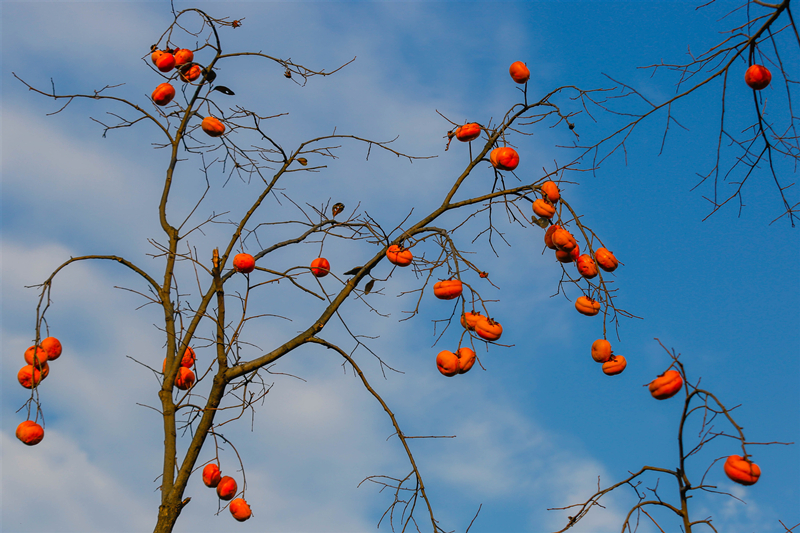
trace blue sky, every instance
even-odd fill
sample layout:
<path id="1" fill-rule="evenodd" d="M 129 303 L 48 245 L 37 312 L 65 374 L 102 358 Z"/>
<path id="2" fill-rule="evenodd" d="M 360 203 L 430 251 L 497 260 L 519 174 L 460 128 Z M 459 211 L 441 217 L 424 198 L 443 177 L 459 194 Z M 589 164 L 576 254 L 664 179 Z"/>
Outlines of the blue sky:
<path id="1" fill-rule="evenodd" d="M 546 509 L 584 501 L 600 485 L 610 485 L 644 464 L 675 468 L 680 400 L 654 401 L 643 387 L 670 364 L 654 337 L 679 353 L 690 374 L 734 411 L 749 441 L 800 442 L 800 310 L 800 239 L 781 215 L 776 189 L 762 170 L 744 188 L 742 211 L 732 204 L 709 218 L 708 186 L 692 189 L 714 161 L 722 86 L 716 82 L 674 107 L 674 114 L 689 131 L 672 126 L 662 155 L 663 114 L 639 126 L 622 153 L 610 157 L 597 172 L 572 175 L 562 193 L 624 264 L 613 276 L 620 306 L 644 319 L 623 319 L 610 341 L 630 364 L 622 375 L 606 378 L 590 357 L 589 346 L 602 335 L 602 319 L 583 317 L 556 291 L 561 269 L 543 248 L 541 229 L 497 222 L 512 246 L 500 245 L 495 257 L 482 239 L 472 242 L 484 220 L 454 233 L 458 243 L 490 276 L 499 289 L 483 289 L 511 347 L 478 351 L 484 367 L 450 380 L 438 374 L 434 362 L 438 350 L 455 348 L 461 328 L 450 328 L 438 342 L 433 320 L 449 318 L 453 305 L 426 296 L 419 317 L 399 322 L 415 304 L 414 296 L 396 296 L 421 284 L 410 270 L 396 271 L 370 303 L 391 316 L 382 319 L 353 300 L 342 308 L 359 334 L 378 336 L 369 346 L 402 373 L 382 376 L 374 358 L 359 350 L 356 358 L 410 435 L 458 435 L 455 439 L 415 440 L 413 449 L 442 527 L 463 532 L 482 505 L 471 531 L 549 531 L 561 528 L 566 516 Z M 161 79 L 140 60 L 171 21 L 165 3 L 2 3 L 3 84 L 2 89 L 2 435 L 3 531 L 147 531 L 155 522 L 161 438 L 157 414 L 137 404 L 156 405 L 158 382 L 131 357 L 157 367 L 163 357 L 158 310 L 119 286 L 142 291 L 140 280 L 110 264 L 81 264 L 64 271 L 54 286 L 48 321 L 65 348 L 41 390 L 47 433 L 41 445 L 26 449 L 13 436 L 26 395 L 14 378 L 33 335 L 37 294 L 31 288 L 71 255 L 118 254 L 159 272 L 148 238 L 162 239 L 155 210 L 168 154 L 152 147 L 159 133 L 145 124 L 100 135 L 108 112 L 128 112 L 91 101 L 77 101 L 59 115 L 45 116 L 61 106 L 27 91 L 10 73 L 38 87 L 80 93 L 123 83 L 114 94 L 142 103 Z M 636 68 L 661 62 L 675 63 L 714 45 L 737 18 L 723 19 L 728 5 L 699 10 L 684 2 L 487 2 L 207 3 L 201 7 L 212 15 L 244 19 L 243 28 L 221 32 L 226 51 L 258 50 L 327 71 L 357 56 L 355 62 L 333 76 L 313 79 L 303 88 L 283 78 L 281 69 L 268 61 L 233 60 L 219 72 L 236 97 L 216 97 L 219 105 L 242 105 L 265 115 L 289 113 L 270 122 L 270 132 L 286 148 L 333 130 L 395 143 L 405 153 L 436 158 L 412 163 L 346 143 L 322 173 L 293 176 L 285 191 L 297 202 L 320 206 L 330 199 L 375 215 L 388 228 L 433 209 L 469 159 L 466 145 L 443 146 L 449 125 L 436 111 L 457 122 L 498 120 L 520 96 L 506 69 L 517 59 L 531 66 L 530 98 L 566 84 L 589 88 L 614 86 L 604 74 L 632 85 L 656 102 L 674 94 L 674 78 Z M 236 525 L 197 476 L 186 492 L 192 498 L 175 531 L 373 531 L 391 498 L 361 480 L 371 475 L 405 476 L 408 466 L 383 410 L 332 354 L 307 348 L 281 360 L 273 371 L 303 377 L 267 376 L 275 385 L 255 414 L 225 427 L 245 465 L 253 520 Z M 757 485 L 744 489 L 727 481 L 718 462 L 705 479 L 747 502 L 712 494 L 692 500 L 695 518 L 712 516 L 719 532 L 770 532 L 800 522 L 800 455 L 797 444 L 749 447 L 764 474 Z M 259 309 L 293 319 L 258 321 L 245 337 L 268 350 L 316 318 L 320 304 L 282 287 L 264 293 Z M 568 156 L 569 132 L 542 126 L 517 141 L 522 160 L 517 175 L 533 179 Z M 224 176 L 217 168 L 209 174 L 213 194 L 202 212 L 236 210 L 258 186 L 234 179 L 223 189 Z M 575 532 L 617 531 L 633 495 L 621 492 L 583 520 Z M 173 212 L 187 213 L 204 186 L 197 159 L 180 166 Z M 753 122 L 752 93 L 732 74 L 725 101 L 734 132 Z M 325 243 L 323 254 L 340 274 L 375 253 L 369 245 Z M 576 130 L 587 143 L 618 125 L 620 119 L 596 113 L 575 117 Z M 740 451 L 735 442 L 718 438 L 689 464 L 697 480 L 713 460 Z M 226 240 L 222 225 L 189 240 L 203 255 Z M 276 258 L 282 265 L 305 264 L 320 251 L 313 243 Z M 290 204 L 272 202 L 262 220 L 299 216 Z M 774 86 L 764 92 L 770 113 L 780 117 L 785 101 Z M 491 171 L 479 167 L 470 178 L 471 191 L 491 186 Z M 232 449 L 223 452 L 223 472 L 240 476 Z M 352 349 L 341 327 L 331 326 L 327 337 Z M 777 168 L 788 184 L 796 179 L 796 169 L 779 160 Z M 798 56 L 786 53 L 787 70 L 798 76 Z M 660 494 L 668 500 L 672 481 L 664 478 Z M 325 289 L 336 290 L 336 280 L 325 278 Z"/>

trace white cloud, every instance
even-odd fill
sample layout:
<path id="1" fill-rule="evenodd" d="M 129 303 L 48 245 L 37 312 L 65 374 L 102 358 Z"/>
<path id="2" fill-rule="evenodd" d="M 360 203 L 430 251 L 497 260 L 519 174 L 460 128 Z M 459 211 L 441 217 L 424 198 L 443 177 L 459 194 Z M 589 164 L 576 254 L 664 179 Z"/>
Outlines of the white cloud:
<path id="1" fill-rule="evenodd" d="M 8 432 L 14 427 L 4 427 L 2 434 L 3 466 L 3 504 L 2 529 L 7 532 L 46 531 L 63 533 L 96 531 L 117 532 L 133 532 L 150 530 L 154 523 L 154 513 L 148 511 L 155 498 L 150 494 L 131 484 L 131 480 L 117 477 L 115 472 L 101 468 L 81 446 L 59 429 L 46 429 L 45 440 L 33 447 L 25 447 Z M 122 455 L 117 460 L 126 461 Z"/>

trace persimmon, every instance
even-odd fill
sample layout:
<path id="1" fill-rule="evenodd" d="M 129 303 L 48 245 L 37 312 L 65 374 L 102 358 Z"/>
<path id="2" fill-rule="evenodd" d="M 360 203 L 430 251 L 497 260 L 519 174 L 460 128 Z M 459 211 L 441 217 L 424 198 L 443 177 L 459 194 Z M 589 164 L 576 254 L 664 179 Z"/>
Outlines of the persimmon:
<path id="1" fill-rule="evenodd" d="M 173 54 L 175 62 L 176 67 L 189 63 L 193 61 L 193 52 L 188 49 L 178 49 Z"/>
<path id="2" fill-rule="evenodd" d="M 675 395 L 681 388 L 683 384 L 683 380 L 681 374 L 677 370 L 671 369 L 660 375 L 649 384 L 649 389 L 653 397 L 659 400 L 668 399 Z"/>
<path id="3" fill-rule="evenodd" d="M 202 472 L 202 479 L 204 484 L 208 487 L 213 488 L 217 487 L 221 479 L 221 474 L 218 465 L 212 463 L 208 463 L 204 468 Z"/>
<path id="4" fill-rule="evenodd" d="M 577 247 L 577 242 L 573 235 L 568 230 L 561 228 L 557 228 L 553 233 L 551 238 L 552 242 L 556 249 L 564 251 L 570 251 Z"/>
<path id="5" fill-rule="evenodd" d="M 405 267 L 411 264 L 413 260 L 413 255 L 410 250 L 396 244 L 389 247 L 386 252 L 386 256 L 389 261 L 395 265 L 402 267 Z"/>
<path id="6" fill-rule="evenodd" d="M 473 140 L 479 137 L 481 133 L 481 127 L 476 123 L 470 123 L 459 127 L 455 131 L 455 135 L 458 140 L 464 142 L 468 142 Z"/>
<path id="7" fill-rule="evenodd" d="M 191 347 L 187 347 L 186 351 L 181 359 L 180 366 L 189 369 L 191 368 L 196 360 L 196 355 L 194 351 Z M 162 365 L 162 373 L 166 373 L 166 358 L 165 358 Z"/>
<path id="8" fill-rule="evenodd" d="M 434 294 L 438 299 L 449 300 L 454 299 L 462 295 L 463 285 L 461 281 L 456 279 L 452 279 L 450 280 L 446 280 L 440 281 L 434 284 Z"/>
<path id="9" fill-rule="evenodd" d="M 248 520 L 252 515 L 250 507 L 247 503 L 243 498 L 235 498 L 230 504 L 229 508 L 233 517 L 238 521 L 242 522 Z"/>
<path id="10" fill-rule="evenodd" d="M 555 213 L 555 207 L 550 203 L 546 200 L 541 198 L 535 200 L 532 205 L 533 210 L 535 214 L 541 217 L 548 218 L 552 218 Z"/>
<path id="11" fill-rule="evenodd" d="M 606 248 L 599 248 L 595 253 L 595 259 L 597 263 L 600 268 L 607 272 L 612 272 L 616 269 L 618 265 L 618 261 L 612 252 L 608 251 Z"/>
<path id="12" fill-rule="evenodd" d="M 598 272 L 597 265 L 590 255 L 586 254 L 582 254 L 575 260 L 577 269 L 582 276 L 587 279 L 591 279 L 597 276 Z"/>
<path id="13" fill-rule="evenodd" d="M 169 83 L 162 83 L 156 87 L 151 96 L 155 104 L 161 106 L 167 105 L 175 96 L 176 92 L 173 86 Z"/>
<path id="14" fill-rule="evenodd" d="M 49 355 L 47 351 L 40 345 L 39 347 L 31 346 L 27 349 L 24 354 L 24 358 L 27 364 L 33 365 L 36 360 L 39 364 L 43 364 L 49 359 Z"/>
<path id="15" fill-rule="evenodd" d="M 509 72 L 512 78 L 516 83 L 520 84 L 524 84 L 529 80 L 530 76 L 530 71 L 524 63 L 520 61 L 516 61 L 510 65 Z"/>
<path id="16" fill-rule="evenodd" d="M 166 105 L 171 102 L 175 95 L 175 90 L 170 83 L 162 83 L 156 87 L 151 96 L 152 99 L 156 105 L 161 106 Z"/>
<path id="17" fill-rule="evenodd" d="M 330 264 L 328 260 L 324 258 L 320 257 L 313 260 L 310 265 L 311 271 L 314 276 L 319 278 L 327 276 L 330 272 Z"/>
<path id="18" fill-rule="evenodd" d="M 151 58 L 154 64 L 158 70 L 165 73 L 170 71 L 176 66 L 175 58 L 173 54 L 159 50 L 152 53 Z"/>
<path id="19" fill-rule="evenodd" d="M 463 374 L 469 371 L 473 367 L 476 360 L 476 356 L 475 352 L 471 349 L 467 347 L 460 347 L 455 353 L 458 359 L 459 364 L 459 368 L 458 373 Z"/>
<path id="20" fill-rule="evenodd" d="M 591 353 L 593 360 L 599 363 L 604 363 L 610 359 L 612 355 L 612 348 L 610 342 L 604 339 L 599 339 L 594 341 L 591 347 Z"/>
<path id="21" fill-rule="evenodd" d="M 547 181 L 541 185 L 541 192 L 552 204 L 556 204 L 560 198 L 560 192 L 558 187 L 556 183 L 552 181 Z"/>
<path id="22" fill-rule="evenodd" d="M 473 311 L 464 313 L 461 318 L 461 323 L 464 328 L 470 330 L 474 331 L 477 322 L 482 319 L 486 318 L 485 316 L 478 312 Z"/>
<path id="23" fill-rule="evenodd" d="M 217 137 L 222 136 L 226 128 L 224 124 L 221 121 L 214 117 L 208 116 L 203 119 L 201 125 L 202 130 L 210 136 L 213 137 Z"/>
<path id="24" fill-rule="evenodd" d="M 555 251 L 555 256 L 558 261 L 564 263 L 570 263 L 578 260 L 580 256 L 580 251 L 578 245 L 570 251 L 558 250 Z"/>
<path id="25" fill-rule="evenodd" d="M 459 363 L 459 359 L 457 355 L 451 351 L 447 350 L 442 350 L 437 354 L 436 361 L 437 368 L 440 372 L 442 374 L 448 377 L 451 377 L 459 373 L 460 366 Z"/>
<path id="26" fill-rule="evenodd" d="M 242 273 L 248 273 L 252 272 L 255 268 L 255 260 L 253 256 L 249 254 L 245 253 L 241 253 L 234 256 L 233 261 L 233 267 L 235 271 Z"/>
<path id="27" fill-rule="evenodd" d="M 191 368 L 196 360 L 196 355 L 194 351 L 191 347 L 187 347 L 181 360 L 181 366 L 188 368 Z"/>
<path id="28" fill-rule="evenodd" d="M 478 336 L 489 341 L 496 341 L 500 339 L 503 329 L 499 322 L 494 321 L 493 319 L 484 317 L 483 319 L 477 319 L 475 327 L 475 331 Z"/>
<path id="29" fill-rule="evenodd" d="M 40 370 L 32 365 L 26 365 L 19 370 L 17 377 L 19 383 L 24 387 L 29 389 L 40 383 L 42 378 Z"/>
<path id="30" fill-rule="evenodd" d="M 181 67 L 179 71 L 179 76 L 182 82 L 190 82 L 194 81 L 200 77 L 202 73 L 202 70 L 200 66 L 195 64 L 186 64 Z"/>
<path id="31" fill-rule="evenodd" d="M 745 83 L 751 88 L 755 90 L 761 90 L 765 88 L 770 84 L 772 76 L 770 71 L 762 65 L 754 64 L 748 68 L 745 74 Z"/>
<path id="32" fill-rule="evenodd" d="M 42 441 L 44 436 L 44 431 L 42 427 L 34 421 L 27 420 L 22 422 L 17 426 L 15 434 L 20 441 L 29 446 L 35 445 Z"/>
<path id="33" fill-rule="evenodd" d="M 602 305 L 597 301 L 585 296 L 581 296 L 576 299 L 575 306 L 578 312 L 587 316 L 594 316 L 598 314 Z"/>
<path id="34" fill-rule="evenodd" d="M 602 364 L 602 371 L 607 375 L 616 375 L 622 373 L 626 367 L 627 363 L 625 357 L 620 355 L 611 355 L 610 359 Z"/>
<path id="35" fill-rule="evenodd" d="M 549 248 L 554 250 L 557 249 L 552 239 L 553 233 L 558 230 L 563 228 L 558 225 L 551 225 L 546 231 L 544 238 L 545 245 Z"/>
<path id="36" fill-rule="evenodd" d="M 216 490 L 219 498 L 226 501 L 231 500 L 237 492 L 237 483 L 232 477 L 228 476 L 223 476 L 219 481 L 216 487 Z"/>
<path id="37" fill-rule="evenodd" d="M 62 345 L 58 339 L 54 337 L 47 337 L 41 341 L 40 346 L 42 348 L 47 352 L 47 360 L 52 361 L 58 359 L 62 353 Z"/>
<path id="38" fill-rule="evenodd" d="M 507 147 L 494 148 L 490 154 L 490 162 L 498 170 L 512 171 L 519 165 L 519 155 L 513 148 Z"/>
<path id="39" fill-rule="evenodd" d="M 195 375 L 192 370 L 186 367 L 182 366 L 178 368 L 178 373 L 176 376 L 174 384 L 178 389 L 182 390 L 186 390 L 190 389 L 193 385 L 195 381 Z"/>
<path id="40" fill-rule="evenodd" d="M 728 457 L 723 467 L 726 474 L 732 481 L 747 486 L 755 484 L 758 480 L 761 474 L 760 467 L 748 459 L 735 454 Z"/>

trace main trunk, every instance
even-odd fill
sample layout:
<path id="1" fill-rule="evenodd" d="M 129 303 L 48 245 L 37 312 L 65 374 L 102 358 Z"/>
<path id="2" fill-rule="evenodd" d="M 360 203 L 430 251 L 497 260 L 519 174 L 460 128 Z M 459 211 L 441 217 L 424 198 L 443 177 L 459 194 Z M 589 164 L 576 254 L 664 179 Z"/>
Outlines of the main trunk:
<path id="1" fill-rule="evenodd" d="M 174 498 L 169 498 L 169 502 L 160 506 L 158 514 L 158 520 L 153 533 L 171 533 L 177 520 L 182 508 L 180 497 L 176 497 Z"/>

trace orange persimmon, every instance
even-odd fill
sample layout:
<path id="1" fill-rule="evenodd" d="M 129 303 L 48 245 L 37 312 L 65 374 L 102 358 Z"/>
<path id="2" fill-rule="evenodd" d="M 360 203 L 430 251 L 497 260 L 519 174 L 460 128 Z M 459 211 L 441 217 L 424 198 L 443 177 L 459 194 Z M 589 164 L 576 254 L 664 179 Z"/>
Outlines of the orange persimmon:
<path id="1" fill-rule="evenodd" d="M 462 295 L 463 285 L 461 281 L 456 279 L 451 279 L 449 280 L 445 280 L 435 283 L 433 288 L 435 296 L 440 299 L 447 300 L 454 299 Z"/>
<path id="2" fill-rule="evenodd" d="M 405 267 L 411 264 L 413 260 L 413 255 L 410 250 L 396 244 L 389 247 L 386 252 L 387 259 L 393 264 L 401 267 Z"/>
<path id="3" fill-rule="evenodd" d="M 458 373 L 463 374 L 469 371 L 473 367 L 476 360 L 476 356 L 475 352 L 471 349 L 467 347 L 460 347 L 455 353 L 458 358 L 459 364 L 459 368 Z"/>
<path id="4" fill-rule="evenodd" d="M 328 260 L 324 258 L 320 257 L 312 260 L 310 267 L 311 271 L 314 276 L 319 278 L 327 276 L 330 272 L 330 264 Z"/>
<path id="5" fill-rule="evenodd" d="M 541 191 L 544 197 L 546 197 L 550 202 L 554 204 L 558 202 L 560 198 L 560 192 L 558 187 L 556 183 L 552 181 L 547 181 L 541 185 Z"/>
<path id="6" fill-rule="evenodd" d="M 760 467 L 746 458 L 734 454 L 728 457 L 723 467 L 726 474 L 732 481 L 747 486 L 755 484 L 758 480 L 761 474 Z"/>
<path id="7" fill-rule="evenodd" d="M 438 369 L 440 373 L 448 377 L 451 377 L 459 373 L 459 359 L 457 355 L 451 351 L 447 350 L 442 350 L 437 354 L 436 363 Z"/>
<path id="8" fill-rule="evenodd" d="M 520 84 L 524 84 L 529 80 L 530 76 L 530 72 L 528 68 L 524 63 L 520 61 L 516 61 L 510 65 L 509 72 L 512 78 L 516 83 Z"/>
<path id="9" fill-rule="evenodd" d="M 555 231 L 562 229 L 559 225 L 551 225 L 546 231 L 544 237 L 544 241 L 546 246 L 551 249 L 556 250 L 557 248 L 553 242 L 552 238 Z"/>
<path id="10" fill-rule="evenodd" d="M 19 370 L 17 377 L 19 383 L 25 388 L 29 389 L 39 384 L 42 379 L 42 374 L 39 368 L 36 368 L 32 365 L 26 365 Z"/>
<path id="11" fill-rule="evenodd" d="M 597 263 L 600 268 L 607 272 L 611 272 L 615 270 L 618 265 L 618 261 L 612 252 L 609 251 L 605 248 L 599 248 L 595 253 L 595 259 Z"/>
<path id="12" fill-rule="evenodd" d="M 770 84 L 772 76 L 770 71 L 762 65 L 758 65 L 754 64 L 748 68 L 745 74 L 745 83 L 751 88 L 755 90 L 761 90 L 765 88 Z"/>
<path id="13" fill-rule="evenodd" d="M 649 384 L 649 389 L 653 397 L 659 400 L 668 399 L 675 395 L 681 388 L 683 384 L 683 380 L 681 374 L 677 370 L 671 369 L 660 375 Z"/>
<path id="14" fill-rule="evenodd" d="M 242 522 L 248 520 L 252 515 L 250 507 L 247 503 L 243 498 L 235 498 L 230 504 L 229 508 L 233 517 L 238 521 Z"/>
<path id="15" fill-rule="evenodd" d="M 195 381 L 195 375 L 192 370 L 184 366 L 180 366 L 177 373 L 174 384 L 178 389 L 183 390 L 187 390 L 192 387 Z"/>
<path id="16" fill-rule="evenodd" d="M 473 140 L 479 137 L 481 132 L 481 127 L 476 123 L 470 123 L 459 127 L 455 131 L 455 135 L 458 140 L 464 142 L 468 142 Z"/>
<path id="17" fill-rule="evenodd" d="M 587 316 L 593 316 L 598 314 L 602 305 L 597 301 L 589 298 L 585 296 L 581 296 L 575 301 L 575 306 L 578 312 Z"/>
<path id="18" fill-rule="evenodd" d="M 612 355 L 612 348 L 610 342 L 604 339 L 599 339 L 594 341 L 591 347 L 591 355 L 594 361 L 600 363 L 604 363 L 610 359 Z"/>
<path id="19" fill-rule="evenodd" d="M 24 352 L 24 358 L 27 364 L 33 365 L 36 360 L 40 365 L 45 363 L 49 359 L 49 355 L 46 349 L 40 346 L 40 347 L 31 346 Z"/>
<path id="20" fill-rule="evenodd" d="M 234 256 L 233 261 L 233 267 L 237 272 L 244 273 L 248 273 L 252 272 L 255 268 L 255 260 L 253 256 L 249 254 L 245 253 L 241 253 Z"/>
<path id="21" fill-rule="evenodd" d="M 557 228 L 553 233 L 551 238 L 552 242 L 556 249 L 564 251 L 570 251 L 577 247 L 577 242 L 573 235 L 568 230 L 561 228 Z"/>
<path id="22" fill-rule="evenodd" d="M 193 52 L 188 49 L 178 49 L 173 54 L 175 62 L 175 66 L 181 66 L 185 64 L 189 63 L 193 61 Z"/>
<path id="23" fill-rule="evenodd" d="M 16 436 L 20 441 L 29 446 L 35 445 L 42 441 L 44 436 L 44 431 L 42 427 L 34 421 L 26 420 L 19 424 L 15 431 Z"/>
<path id="24" fill-rule="evenodd" d="M 231 500 L 237 492 L 237 483 L 232 477 L 228 476 L 223 476 L 220 480 L 216 487 L 216 490 L 219 498 L 226 501 Z"/>
<path id="25" fill-rule="evenodd" d="M 519 165 L 519 155 L 513 148 L 507 147 L 500 147 L 493 150 L 490 154 L 490 162 L 496 169 L 508 171 L 514 170 Z"/>
<path id="26" fill-rule="evenodd" d="M 625 357 L 620 355 L 611 355 L 610 359 L 602 364 L 602 371 L 607 375 L 616 375 L 621 373 L 625 369 L 627 365 Z"/>
<path id="27" fill-rule="evenodd" d="M 535 200 L 532 205 L 534 213 L 540 217 L 548 218 L 552 218 L 555 213 L 555 207 L 550 203 L 546 200 L 541 198 Z"/>
<path id="28" fill-rule="evenodd" d="M 580 274 L 587 279 L 591 279 L 597 276 L 598 272 L 597 266 L 595 262 L 590 255 L 586 254 L 582 254 L 575 260 L 577 269 Z"/>
<path id="29" fill-rule="evenodd" d="M 176 92 L 173 86 L 169 83 L 160 83 L 153 92 L 151 96 L 152 99 L 156 105 L 161 106 L 167 105 L 175 96 Z"/>
<path id="30" fill-rule="evenodd" d="M 461 323 L 464 328 L 470 330 L 474 331 L 477 322 L 482 319 L 486 319 L 482 314 L 478 312 L 473 311 L 471 312 L 466 312 L 461 318 Z"/>
<path id="31" fill-rule="evenodd" d="M 203 131 L 212 137 L 217 137 L 222 136 L 226 128 L 224 124 L 221 121 L 214 117 L 208 116 L 203 119 L 201 123 L 201 127 Z"/>
<path id="32" fill-rule="evenodd" d="M 221 479 L 221 474 L 218 465 L 212 463 L 208 463 L 204 468 L 202 472 L 202 476 L 203 482 L 207 487 L 213 488 L 217 487 Z"/>
<path id="33" fill-rule="evenodd" d="M 47 353 L 47 357 L 49 361 L 57 359 L 62 353 L 62 346 L 60 342 L 57 338 L 53 337 L 47 337 L 41 341 L 40 345 Z"/>
<path id="34" fill-rule="evenodd" d="M 485 317 L 477 320 L 475 326 L 475 331 L 478 336 L 489 341 L 496 341 L 500 339 L 503 329 L 500 323 L 493 320 L 493 319 Z"/>

